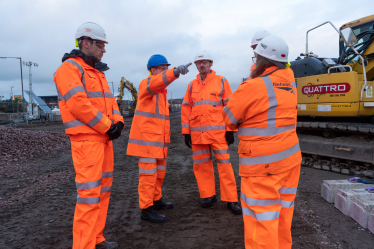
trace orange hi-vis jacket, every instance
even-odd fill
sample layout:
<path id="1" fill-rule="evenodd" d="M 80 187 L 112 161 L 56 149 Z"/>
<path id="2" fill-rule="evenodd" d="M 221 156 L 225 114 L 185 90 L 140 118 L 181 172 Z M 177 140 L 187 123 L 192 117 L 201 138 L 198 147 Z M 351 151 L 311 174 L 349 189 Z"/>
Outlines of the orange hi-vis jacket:
<path id="1" fill-rule="evenodd" d="M 54 79 L 57 89 L 59 102 L 59 106 L 65 129 L 66 134 L 69 135 L 72 141 L 86 140 L 102 142 L 106 142 L 109 138 L 106 133 L 113 123 L 124 122 L 123 118 L 120 114 L 115 98 L 111 92 L 104 74 L 85 63 L 81 57 L 73 56 L 64 61 L 62 65 L 55 71 Z"/>
<path id="2" fill-rule="evenodd" d="M 141 157 L 162 159 L 167 157 L 167 152 L 170 145 L 170 131 L 169 106 L 167 99 L 167 92 L 166 87 L 177 78 L 174 74 L 174 67 L 157 75 L 149 75 L 146 79 L 142 80 L 139 86 L 139 94 L 138 103 L 135 111 L 128 142 L 127 153 L 129 155 Z"/>
<path id="3" fill-rule="evenodd" d="M 188 86 L 186 93 L 183 100 L 181 110 L 182 134 L 191 134 L 191 140 L 193 144 L 215 144 L 213 143 L 223 144 L 227 143 L 225 136 L 226 130 L 232 131 L 227 128 L 222 118 L 222 110 L 229 100 L 232 93 L 231 87 L 225 77 L 218 75 L 212 70 L 207 76 L 203 83 L 199 73 L 197 76 Z"/>
<path id="4" fill-rule="evenodd" d="M 244 81 L 233 94 L 230 100 L 222 112 L 226 125 L 232 129 L 239 125 L 238 135 L 240 140 L 238 151 L 239 155 L 239 174 L 242 176 L 261 176 L 281 173 L 301 163 L 301 155 L 298 138 L 296 133 L 297 111 L 297 104 L 296 85 L 288 70 L 282 69 L 277 70 L 276 66 L 265 69 L 263 76 L 257 78 Z"/>

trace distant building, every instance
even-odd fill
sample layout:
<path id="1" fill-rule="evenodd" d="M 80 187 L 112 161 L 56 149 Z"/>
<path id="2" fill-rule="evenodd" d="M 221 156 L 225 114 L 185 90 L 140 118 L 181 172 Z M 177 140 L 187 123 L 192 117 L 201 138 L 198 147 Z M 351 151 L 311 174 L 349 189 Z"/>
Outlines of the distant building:
<path id="1" fill-rule="evenodd" d="M 58 108 L 58 96 L 56 95 L 51 95 L 49 96 L 37 96 L 40 98 L 47 104 L 47 106 L 51 108 L 52 110 L 56 105 Z"/>

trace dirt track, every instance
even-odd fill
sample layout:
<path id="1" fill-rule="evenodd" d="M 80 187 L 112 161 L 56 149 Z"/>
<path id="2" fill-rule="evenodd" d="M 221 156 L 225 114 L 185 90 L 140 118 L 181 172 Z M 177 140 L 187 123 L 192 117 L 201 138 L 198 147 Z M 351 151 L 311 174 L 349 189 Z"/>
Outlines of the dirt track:
<path id="1" fill-rule="evenodd" d="M 211 208 L 207 209 L 200 208 L 198 191 L 192 168 L 192 158 L 190 149 L 185 146 L 180 131 L 180 114 L 171 114 L 172 147 L 169 152 L 168 167 L 163 189 L 164 200 L 173 202 L 175 209 L 159 211 L 167 216 L 167 222 L 160 224 L 154 224 L 141 220 L 137 194 L 138 173 L 137 158 L 126 156 L 126 146 L 132 118 L 125 118 L 126 125 L 125 134 L 114 142 L 115 164 L 114 180 L 106 227 L 104 234 L 109 241 L 117 241 L 121 248 L 244 248 L 243 216 L 235 216 L 226 209 L 225 203 L 220 201 Z M 35 155 L 32 159 L 19 161 L 6 167 L 0 167 L 0 248 L 71 248 L 72 238 L 71 232 L 76 196 L 74 173 L 69 145 L 52 153 Z M 293 248 L 373 248 L 374 236 L 368 230 L 364 230 L 351 219 L 344 215 L 333 206 L 320 197 L 320 187 L 323 179 L 347 179 L 342 175 L 303 167 L 295 207 L 292 231 L 293 235 Z M 238 172 L 237 138 L 235 144 L 230 147 L 231 160 L 236 176 L 239 195 L 240 191 L 240 179 Z M 61 124 L 27 126 L 31 130 L 42 130 L 64 132 Z M 216 171 L 216 181 L 217 195 L 219 196 L 218 176 Z"/>

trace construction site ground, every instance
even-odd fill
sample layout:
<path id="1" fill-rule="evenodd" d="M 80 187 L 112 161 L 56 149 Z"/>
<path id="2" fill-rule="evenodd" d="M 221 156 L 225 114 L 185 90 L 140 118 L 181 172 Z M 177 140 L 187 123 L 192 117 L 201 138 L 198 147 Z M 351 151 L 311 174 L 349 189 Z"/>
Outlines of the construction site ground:
<path id="1" fill-rule="evenodd" d="M 244 248 L 244 227 L 242 215 L 235 216 L 226 207 L 226 203 L 219 201 L 211 208 L 204 209 L 200 207 L 199 193 L 193 171 L 191 150 L 185 146 L 181 130 L 180 113 L 172 113 L 170 117 L 171 121 L 171 148 L 168 155 L 166 176 L 163 187 L 163 200 L 173 202 L 175 209 L 159 211 L 167 217 L 167 222 L 159 224 L 149 223 L 140 219 L 140 210 L 138 206 L 138 173 L 137 158 L 125 155 L 132 118 L 125 117 L 125 129 L 122 136 L 114 142 L 114 180 L 104 235 L 108 241 L 117 241 L 121 248 Z M 4 166 L 0 166 L 0 248 L 72 248 L 72 224 L 77 193 L 75 188 L 74 175 L 70 146 L 66 146 L 57 150 L 36 154 L 31 158 L 11 162 Z M 302 167 L 299 186 L 295 203 L 295 210 L 292 227 L 293 248 L 374 248 L 374 235 L 343 214 L 321 197 L 321 185 L 323 180 L 347 179 L 347 176 L 305 167 Z M 63 123 L 50 123 L 28 125 L 20 128 L 64 133 Z M 240 178 L 238 171 L 237 136 L 235 144 L 230 146 L 231 161 L 234 169 L 238 187 L 238 196 L 240 192 Z M 215 166 L 217 196 L 220 196 L 217 171 Z"/>

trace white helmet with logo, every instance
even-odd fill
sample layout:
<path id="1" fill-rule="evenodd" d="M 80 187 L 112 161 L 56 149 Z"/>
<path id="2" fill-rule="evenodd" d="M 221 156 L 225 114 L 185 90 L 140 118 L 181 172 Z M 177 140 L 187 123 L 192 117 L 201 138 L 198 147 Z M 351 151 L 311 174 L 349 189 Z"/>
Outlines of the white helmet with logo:
<path id="1" fill-rule="evenodd" d="M 203 50 L 203 51 L 198 52 L 195 57 L 194 62 L 200 61 L 203 60 L 208 60 L 213 61 L 212 57 L 210 55 L 207 50 Z"/>
<path id="2" fill-rule="evenodd" d="M 251 47 L 255 46 L 256 45 L 264 38 L 270 35 L 270 33 L 266 30 L 259 30 L 261 31 L 257 31 L 254 35 L 251 42 Z"/>
<path id="3" fill-rule="evenodd" d="M 288 61 L 288 57 L 289 49 L 287 44 L 283 39 L 278 36 L 274 35 L 270 35 L 266 37 L 261 41 L 260 41 L 254 52 L 268 59 L 273 61 L 287 63 Z"/>
<path id="4" fill-rule="evenodd" d="M 94 40 L 98 40 L 107 43 L 106 35 L 104 29 L 99 25 L 95 23 L 91 22 L 87 22 L 78 27 L 77 31 L 75 35 L 75 39 L 77 40 L 82 37 L 88 37 Z"/>

